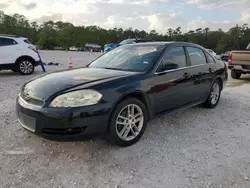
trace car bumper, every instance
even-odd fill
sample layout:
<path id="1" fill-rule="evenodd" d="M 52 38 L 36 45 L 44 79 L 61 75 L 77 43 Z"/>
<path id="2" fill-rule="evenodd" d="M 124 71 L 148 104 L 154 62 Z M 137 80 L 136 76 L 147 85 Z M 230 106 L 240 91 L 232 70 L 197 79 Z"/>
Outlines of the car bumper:
<path id="1" fill-rule="evenodd" d="M 245 74 L 250 73 L 250 66 L 248 65 L 228 65 L 228 68 L 231 70 L 235 70 L 233 71 L 239 72 L 244 74 L 245 72 Z"/>
<path id="2" fill-rule="evenodd" d="M 19 96 L 16 101 L 16 110 L 19 121 L 23 128 L 38 135 L 53 139 L 67 138 L 87 136 L 90 136 L 98 134 L 105 134 L 107 129 L 109 119 L 110 109 L 107 104 L 103 104 L 86 107 L 74 108 L 44 108 L 36 106 L 31 105 L 27 103 Z"/>
<path id="3" fill-rule="evenodd" d="M 37 66 L 41 64 L 41 62 L 42 61 L 38 60 L 36 61 L 35 62 L 35 66 Z"/>

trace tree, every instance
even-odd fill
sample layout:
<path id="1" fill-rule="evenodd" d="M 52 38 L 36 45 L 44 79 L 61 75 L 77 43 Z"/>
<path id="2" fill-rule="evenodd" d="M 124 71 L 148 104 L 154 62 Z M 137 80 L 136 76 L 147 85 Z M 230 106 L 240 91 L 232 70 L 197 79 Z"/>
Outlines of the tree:
<path id="1" fill-rule="evenodd" d="M 176 29 L 168 28 L 166 34 L 160 34 L 155 30 L 147 31 L 130 28 L 124 30 L 121 28 L 115 28 L 107 30 L 94 25 L 90 26 L 75 26 L 71 23 L 59 21 L 55 22 L 51 21 L 45 22 L 39 25 L 37 22 L 31 22 L 25 17 L 19 14 L 15 14 L 12 16 L 7 15 L 2 11 L 0 11 L 0 29 L 1 33 L 18 35 L 26 37 L 33 43 L 39 45 L 44 49 L 52 49 L 56 47 L 60 47 L 67 49 L 71 46 L 82 47 L 88 42 L 102 45 L 109 43 L 118 43 L 125 39 L 132 38 L 143 38 L 152 39 L 158 41 L 186 41 L 196 43 L 208 48 L 212 49 L 219 53 L 230 50 L 237 49 L 245 49 L 250 41 L 250 29 L 246 23 L 241 26 L 237 25 L 233 27 L 227 32 L 225 32 L 221 29 L 212 32 L 208 27 L 204 28 L 198 28 L 195 30 L 191 30 L 185 33 L 182 33 L 182 27 L 177 27 Z"/>

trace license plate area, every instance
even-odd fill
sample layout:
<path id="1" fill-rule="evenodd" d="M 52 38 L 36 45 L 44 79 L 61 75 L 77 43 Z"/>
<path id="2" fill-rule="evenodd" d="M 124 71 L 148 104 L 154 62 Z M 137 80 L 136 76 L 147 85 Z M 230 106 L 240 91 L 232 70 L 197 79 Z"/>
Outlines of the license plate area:
<path id="1" fill-rule="evenodd" d="M 19 113 L 19 120 L 22 126 L 27 129 L 33 132 L 35 132 L 36 120 L 36 119 L 29 116 L 20 112 Z"/>

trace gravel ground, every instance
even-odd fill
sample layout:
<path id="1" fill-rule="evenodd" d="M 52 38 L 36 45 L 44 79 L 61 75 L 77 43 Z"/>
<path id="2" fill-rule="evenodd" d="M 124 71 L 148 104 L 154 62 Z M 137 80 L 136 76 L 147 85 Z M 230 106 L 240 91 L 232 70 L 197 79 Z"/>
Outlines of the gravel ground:
<path id="1" fill-rule="evenodd" d="M 0 71 L 0 101 L 1 105 L 0 114 L 0 187 L 32 187 L 63 187 L 70 188 L 76 187 L 89 188 L 93 187 L 108 188 L 192 188 L 200 187 L 217 188 L 239 187 L 250 187 L 250 109 L 250 75 L 246 76 L 239 80 L 229 80 L 228 85 L 223 92 L 219 105 L 214 109 L 205 109 L 201 107 L 197 107 L 153 120 L 149 125 L 142 139 L 135 145 L 125 148 L 119 148 L 111 145 L 101 138 L 79 142 L 60 142 L 50 141 L 27 132 L 18 124 L 15 112 L 15 99 L 18 94 L 23 83 L 34 76 L 42 74 L 41 68 L 37 67 L 35 75 L 24 76 L 8 71 Z M 71 52 L 59 52 L 41 51 L 42 56 L 46 62 L 59 62 L 60 66 L 46 66 L 48 72 L 67 68 L 68 58 L 72 55 L 73 67 L 79 67 L 84 65 L 101 54 L 93 53 Z"/>

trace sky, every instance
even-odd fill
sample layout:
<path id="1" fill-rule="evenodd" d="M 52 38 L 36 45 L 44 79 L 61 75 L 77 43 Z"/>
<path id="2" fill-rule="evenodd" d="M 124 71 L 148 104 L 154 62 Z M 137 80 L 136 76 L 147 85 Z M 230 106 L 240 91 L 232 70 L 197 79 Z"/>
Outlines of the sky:
<path id="1" fill-rule="evenodd" d="M 22 14 L 32 21 L 36 21 L 40 23 L 51 20 L 54 21 L 65 21 L 70 22 L 76 25 L 97 25 L 106 29 L 117 27 L 125 29 L 130 28 L 149 31 L 153 29 L 160 33 L 165 33 L 169 27 L 174 29 L 180 26 L 184 32 L 190 30 L 208 27 L 212 30 L 216 30 L 220 28 L 226 31 L 237 24 L 250 23 L 250 0 L 0 0 L 0 10 L 9 15 L 16 13 Z"/>

